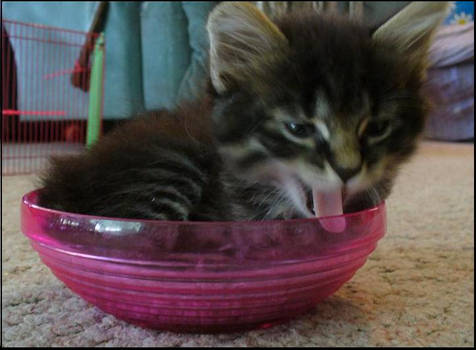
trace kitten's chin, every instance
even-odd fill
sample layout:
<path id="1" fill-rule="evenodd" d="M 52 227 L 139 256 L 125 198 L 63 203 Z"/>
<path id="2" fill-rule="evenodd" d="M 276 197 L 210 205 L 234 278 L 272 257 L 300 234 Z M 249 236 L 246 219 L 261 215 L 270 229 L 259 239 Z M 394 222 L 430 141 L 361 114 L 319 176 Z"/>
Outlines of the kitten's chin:
<path id="1" fill-rule="evenodd" d="M 348 196 L 344 204 L 344 213 L 350 213 L 368 209 L 372 208 L 380 204 L 384 200 L 378 191 L 375 187 L 370 187 L 365 190 L 355 194 L 351 196 Z"/>
<path id="2" fill-rule="evenodd" d="M 346 186 L 346 193 L 343 199 L 343 205 L 346 213 L 358 211 L 371 208 L 381 203 L 384 199 L 378 189 L 378 184 L 384 173 L 384 165 L 370 171 L 365 165 L 359 175 L 349 180 Z"/>

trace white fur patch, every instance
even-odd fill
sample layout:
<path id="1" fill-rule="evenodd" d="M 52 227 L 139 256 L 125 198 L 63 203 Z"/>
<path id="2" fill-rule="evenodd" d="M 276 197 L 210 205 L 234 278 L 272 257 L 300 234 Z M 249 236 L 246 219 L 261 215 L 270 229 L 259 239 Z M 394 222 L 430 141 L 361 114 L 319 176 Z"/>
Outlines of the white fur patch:
<path id="1" fill-rule="evenodd" d="M 331 116 L 332 112 L 331 108 L 326 98 L 325 97 L 323 92 L 319 91 L 317 94 L 315 104 L 315 108 L 314 115 L 319 119 L 323 119 L 328 118 Z"/>
<path id="2" fill-rule="evenodd" d="M 266 148 L 255 138 L 248 138 L 245 142 L 223 146 L 220 147 L 220 152 L 224 154 L 228 157 L 235 159 L 239 159 L 248 155 L 254 151 L 260 151 L 267 154 Z"/>
<path id="3" fill-rule="evenodd" d="M 319 119 L 314 122 L 315 127 L 319 130 L 323 137 L 326 141 L 329 141 L 330 137 L 330 133 L 328 128 L 326 124 L 321 119 L 320 121 Z"/>

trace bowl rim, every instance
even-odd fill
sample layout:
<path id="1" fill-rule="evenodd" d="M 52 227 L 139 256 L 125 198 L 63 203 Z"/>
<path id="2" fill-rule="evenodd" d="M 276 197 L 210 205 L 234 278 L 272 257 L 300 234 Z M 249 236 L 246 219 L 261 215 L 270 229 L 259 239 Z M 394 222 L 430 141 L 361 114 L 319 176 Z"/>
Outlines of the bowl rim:
<path id="1" fill-rule="evenodd" d="M 175 266 L 179 260 L 185 266 L 189 266 L 191 257 L 188 252 L 171 252 L 158 258 L 149 251 L 143 257 L 129 256 L 116 256 L 116 249 L 122 251 L 124 247 L 116 247 L 107 254 L 99 253 L 94 250 L 72 247 L 71 242 L 67 242 L 60 238 L 51 236 L 48 232 L 43 230 L 40 236 L 53 238 L 53 242 L 46 242 L 37 235 L 32 235 L 28 225 L 31 220 L 36 221 L 35 216 L 42 217 L 48 216 L 54 220 L 71 219 L 87 222 L 96 225 L 100 223 L 106 226 L 128 224 L 139 224 L 154 230 L 166 227 L 170 230 L 180 230 L 184 227 L 191 230 L 214 229 L 248 230 L 263 229 L 263 225 L 289 226 L 312 225 L 320 224 L 319 220 L 331 219 L 334 217 L 320 218 L 310 218 L 286 220 L 238 221 L 223 221 L 219 222 L 209 221 L 172 221 L 143 219 L 132 219 L 96 216 L 84 214 L 78 214 L 45 208 L 35 204 L 39 189 L 28 192 L 22 197 L 21 209 L 22 233 L 32 241 L 30 242 L 52 250 L 57 254 L 65 255 L 72 255 L 82 259 L 93 260 L 122 265 L 132 265 L 138 267 L 153 266 L 167 269 L 171 266 L 164 267 L 164 263 L 172 259 Z M 371 237 L 372 245 L 385 235 L 386 228 L 386 211 L 385 200 L 376 206 L 362 211 L 342 215 L 346 217 L 354 217 L 358 222 L 362 218 L 369 217 L 383 220 L 383 227 L 353 239 L 360 242 L 366 237 Z M 316 255 L 308 255 L 304 258 L 291 256 L 284 258 L 265 262 L 258 259 L 252 255 L 240 261 L 240 265 L 245 262 L 247 267 L 249 263 L 255 266 L 260 265 L 259 269 L 267 269 L 271 266 L 295 264 L 324 259 Z M 205 268 L 211 266 L 215 268 L 219 266 L 235 266 L 237 257 L 233 256 L 219 261 L 215 261 L 215 252 L 210 256 L 208 251 L 197 251 L 201 257 L 200 267 Z M 337 233 L 329 232 L 319 229 L 320 235 L 333 239 L 340 236 L 337 240 L 342 239 L 341 234 L 347 234 L 347 230 Z M 341 248 L 334 252 L 334 244 L 330 248 L 333 252 L 326 252 L 328 256 L 342 253 L 354 248 Z M 252 251 L 260 248 L 250 242 Z M 121 239 L 120 236 L 112 236 L 107 239 Z M 73 241 L 72 244 L 84 244 Z M 202 260 L 208 257 L 210 261 Z M 135 239 L 128 235 L 129 239 Z M 35 228 L 37 223 L 33 223 Z"/>
<path id="2" fill-rule="evenodd" d="M 145 219 L 129 218 L 111 217 L 76 213 L 58 210 L 40 206 L 34 201 L 43 188 L 38 188 L 28 192 L 22 196 L 22 205 L 45 213 L 64 216 L 65 215 L 91 220 L 113 221 L 126 222 L 139 222 L 148 224 L 181 225 L 201 226 L 202 225 L 259 225 L 271 225 L 286 222 L 300 224 L 298 223 L 312 222 L 316 220 L 330 220 L 336 218 L 348 218 L 362 215 L 385 209 L 386 205 L 386 201 L 385 200 L 373 207 L 354 212 L 344 214 L 321 217 L 289 219 L 284 220 L 280 219 L 262 220 L 220 221 L 186 221 L 164 220 Z"/>

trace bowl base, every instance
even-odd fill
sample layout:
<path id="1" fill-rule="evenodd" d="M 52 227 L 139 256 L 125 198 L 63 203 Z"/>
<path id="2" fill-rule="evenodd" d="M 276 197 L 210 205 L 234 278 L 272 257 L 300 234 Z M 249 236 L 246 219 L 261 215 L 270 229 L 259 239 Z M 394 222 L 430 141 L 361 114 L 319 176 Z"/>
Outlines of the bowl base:
<path id="1" fill-rule="evenodd" d="M 145 329 L 153 329 L 161 331 L 166 331 L 183 334 L 225 334 L 242 332 L 246 332 L 271 328 L 283 324 L 293 321 L 306 314 L 312 312 L 314 308 L 305 310 L 295 315 L 276 320 L 272 320 L 264 322 L 243 324 L 233 324 L 195 325 L 173 324 L 153 324 L 124 318 L 120 318 L 116 316 L 117 318 Z"/>

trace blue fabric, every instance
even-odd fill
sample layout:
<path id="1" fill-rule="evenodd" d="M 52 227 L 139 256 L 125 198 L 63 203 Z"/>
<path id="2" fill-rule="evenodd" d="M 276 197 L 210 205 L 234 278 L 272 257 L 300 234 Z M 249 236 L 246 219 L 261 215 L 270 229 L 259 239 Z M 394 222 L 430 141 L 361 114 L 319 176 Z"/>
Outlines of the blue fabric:
<path id="1" fill-rule="evenodd" d="M 143 85 L 146 109 L 169 108 L 174 107 L 181 80 L 185 73 L 190 61 L 190 52 L 187 29 L 187 19 L 184 13 L 180 2 L 145 2 L 141 14 L 142 47 L 143 77 Z"/>
<path id="2" fill-rule="evenodd" d="M 206 24 L 209 14 L 213 8 L 218 2 L 182 2 L 184 11 L 188 21 L 188 34 L 191 52 L 189 67 L 182 79 L 177 98 L 178 100 L 202 97 L 205 86 L 205 78 L 209 75 L 208 59 L 209 43 L 206 28 Z"/>
<path id="3" fill-rule="evenodd" d="M 207 74 L 207 61 L 209 44 L 205 26 L 210 11 L 215 6 L 216 2 L 145 2 L 142 9 L 141 21 L 142 35 L 142 48 L 144 96 L 146 109 L 172 108 L 183 99 L 193 99 L 201 96 Z"/>
<path id="4" fill-rule="evenodd" d="M 94 13 L 99 3 L 94 1 L 70 2 L 60 2 L 56 1 L 48 2 L 26 1 L 2 1 L 2 19 L 16 20 L 22 22 L 42 24 L 66 29 L 84 31 L 88 31 L 92 21 Z"/>
<path id="5" fill-rule="evenodd" d="M 207 75 L 208 40 L 205 27 L 208 14 L 217 2 L 114 2 L 110 4 L 104 31 L 106 45 L 104 95 L 104 119 L 118 119 L 127 118 L 144 110 L 163 108 L 172 108 L 180 99 L 191 99 L 199 96 L 202 91 L 201 87 Z M 89 30 L 98 2 L 2 2 L 2 17 L 6 19 L 83 31 Z M 27 96 L 19 91 L 19 108 L 27 110 L 40 103 L 44 109 L 53 110 L 58 109 L 58 97 L 53 94 L 46 95 L 37 89 L 29 92 Z M 69 84 L 70 75 L 64 75 L 55 80 L 41 82 L 42 90 L 54 92 L 58 91 L 58 86 L 66 88 L 68 94 L 72 94 L 75 100 L 87 104 L 87 94 Z M 50 45 L 49 50 L 51 58 L 43 63 L 47 72 L 56 72 L 61 64 L 71 70 L 77 55 L 71 54 L 70 62 L 62 62 L 63 55 Z M 18 69 L 19 90 L 25 90 L 32 78 L 31 73 L 22 68 L 22 57 L 16 57 Z M 20 43 L 12 40 L 13 50 L 21 55 L 19 48 Z M 67 41 L 68 36 L 57 38 Z M 87 116 L 70 115 L 75 118 Z"/>
<path id="6" fill-rule="evenodd" d="M 448 17 L 445 19 L 444 24 L 465 24 L 469 22 L 474 22 L 474 1 L 457 1 L 452 4 L 452 9 Z"/>
<path id="7" fill-rule="evenodd" d="M 106 47 L 104 91 L 104 106 L 103 113 L 105 119 L 119 119 L 128 118 L 132 115 L 144 109 L 144 100 L 142 86 L 142 51 L 140 18 L 141 2 L 112 2 L 110 5 L 106 24 L 104 32 Z"/>

